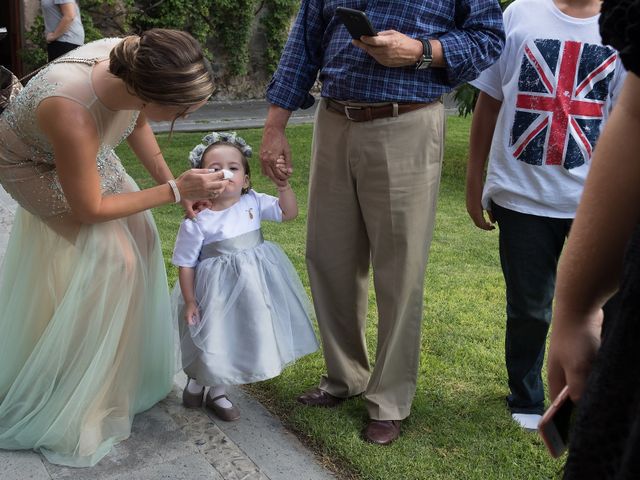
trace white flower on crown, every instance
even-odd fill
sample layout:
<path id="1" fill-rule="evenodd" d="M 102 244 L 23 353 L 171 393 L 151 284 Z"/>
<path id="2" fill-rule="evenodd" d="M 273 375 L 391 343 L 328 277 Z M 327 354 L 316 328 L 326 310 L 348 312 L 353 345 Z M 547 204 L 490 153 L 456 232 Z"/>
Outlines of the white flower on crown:
<path id="1" fill-rule="evenodd" d="M 202 142 L 192 149 L 188 158 L 193 168 L 201 168 L 202 156 L 208 147 L 217 143 L 226 143 L 234 145 L 241 151 L 244 156 L 248 158 L 252 155 L 252 149 L 243 138 L 237 135 L 236 132 L 211 132 L 203 137 Z"/>

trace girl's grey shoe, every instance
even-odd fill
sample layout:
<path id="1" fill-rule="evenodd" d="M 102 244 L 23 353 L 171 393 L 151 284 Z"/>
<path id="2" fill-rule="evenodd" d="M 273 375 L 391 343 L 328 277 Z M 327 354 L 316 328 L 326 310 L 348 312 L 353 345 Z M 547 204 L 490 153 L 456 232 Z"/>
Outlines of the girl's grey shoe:
<path id="1" fill-rule="evenodd" d="M 203 386 L 201 392 L 197 393 L 192 393 L 187 390 L 188 382 L 183 391 L 182 397 L 183 405 L 187 408 L 199 408 L 202 406 L 205 389 Z"/>
<path id="2" fill-rule="evenodd" d="M 230 402 L 229 398 L 225 395 L 220 395 L 214 398 L 210 398 L 207 394 L 206 402 L 206 407 L 212 411 L 217 417 L 224 421 L 230 422 L 238 420 L 240 417 L 240 410 L 236 406 L 232 404 L 232 406 L 227 408 L 219 406 L 215 402 L 220 399 L 224 398 Z"/>

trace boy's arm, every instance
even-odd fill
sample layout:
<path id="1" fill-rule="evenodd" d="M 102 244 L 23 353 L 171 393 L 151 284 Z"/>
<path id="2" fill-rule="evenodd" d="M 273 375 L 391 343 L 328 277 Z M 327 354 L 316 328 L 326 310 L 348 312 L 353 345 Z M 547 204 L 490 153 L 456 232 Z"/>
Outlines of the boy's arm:
<path id="1" fill-rule="evenodd" d="M 474 110 L 470 136 L 469 158 L 466 177 L 466 203 L 467 211 L 476 226 L 485 230 L 494 230 L 492 214 L 488 211 L 489 222 L 485 217 L 482 205 L 482 194 L 484 182 L 484 172 L 498 116 L 502 102 L 481 91 Z"/>
<path id="2" fill-rule="evenodd" d="M 180 287 L 185 303 L 185 321 L 190 325 L 196 324 L 199 317 L 199 313 L 195 297 L 195 267 L 179 267 L 179 281 Z"/>

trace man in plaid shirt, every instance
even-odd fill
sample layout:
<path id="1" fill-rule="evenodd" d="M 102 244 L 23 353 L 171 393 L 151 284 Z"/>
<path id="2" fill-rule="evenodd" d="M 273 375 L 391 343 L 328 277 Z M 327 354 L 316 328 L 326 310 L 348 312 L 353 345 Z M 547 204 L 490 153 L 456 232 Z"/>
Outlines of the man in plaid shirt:
<path id="1" fill-rule="evenodd" d="M 309 191 L 307 261 L 312 293 L 322 339 L 327 372 L 318 386 L 297 398 L 308 406 L 332 407 L 351 396 L 363 394 L 370 419 L 363 431 L 364 440 L 383 445 L 393 442 L 399 436 L 401 419 L 408 417 L 415 392 L 419 358 L 424 278 L 433 227 L 444 145 L 444 110 L 441 97 L 455 86 L 471 80 L 498 59 L 504 43 L 502 15 L 498 0 L 367 1 L 363 0 L 304 0 L 266 95 L 270 104 L 260 154 L 264 174 L 281 179 L 293 172 L 285 127 L 293 109 L 310 107 L 314 100 L 309 92 L 317 78 L 323 85 L 315 122 Z M 368 270 L 371 262 L 378 309 L 378 340 L 375 367 L 371 373 L 364 334 L 368 299 Z M 339 5 L 364 11 L 379 34 L 353 40 L 335 12 Z M 277 157 L 284 156 L 289 169 L 283 172 L 275 167 Z"/>

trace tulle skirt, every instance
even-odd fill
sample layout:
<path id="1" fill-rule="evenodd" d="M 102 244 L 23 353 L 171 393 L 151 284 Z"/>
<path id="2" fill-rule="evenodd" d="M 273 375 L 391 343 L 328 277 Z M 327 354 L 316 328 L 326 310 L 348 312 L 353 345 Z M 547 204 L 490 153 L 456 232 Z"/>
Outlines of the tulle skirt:
<path id="1" fill-rule="evenodd" d="M 196 269 L 195 294 L 200 312 L 200 320 L 195 326 L 187 326 L 182 313 L 184 302 L 178 283 L 175 288 L 172 297 L 177 324 L 181 338 L 180 344 L 183 368 L 187 375 L 203 385 L 244 384 L 272 378 L 280 374 L 283 368 L 297 359 L 318 349 L 318 343 L 311 323 L 312 309 L 308 297 L 292 264 L 278 245 L 263 241 L 259 230 L 244 235 L 205 246 L 205 250 L 216 251 L 208 258 L 202 258 Z"/>
<path id="2" fill-rule="evenodd" d="M 37 217 L 19 207 L 0 276 L 0 449 L 36 449 L 51 462 L 75 467 L 95 465 L 117 442 L 129 437 L 134 414 L 149 408 L 171 390 L 175 366 L 173 330 L 165 269 L 156 228 L 150 213 L 146 212 L 126 218 L 93 225 L 83 225 L 72 235 L 60 234 Z"/>

